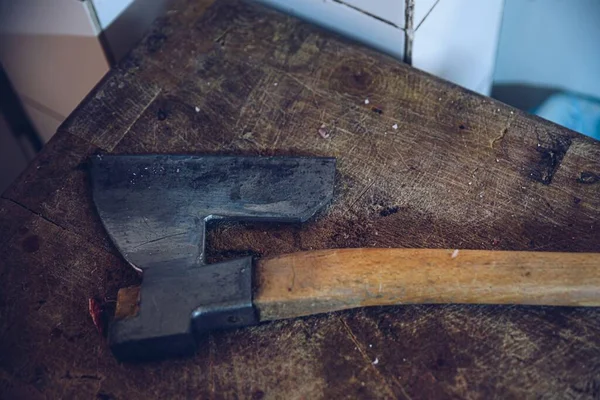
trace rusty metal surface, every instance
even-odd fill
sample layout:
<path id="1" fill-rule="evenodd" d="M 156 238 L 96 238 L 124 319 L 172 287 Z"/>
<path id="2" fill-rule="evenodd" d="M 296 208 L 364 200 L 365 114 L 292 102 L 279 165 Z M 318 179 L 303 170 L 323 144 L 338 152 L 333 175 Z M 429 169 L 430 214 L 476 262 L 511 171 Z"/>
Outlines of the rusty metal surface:
<path id="1" fill-rule="evenodd" d="M 56 136 L 0 201 L 0 397 L 129 398 L 167 397 L 232 398 L 597 398 L 600 394 L 600 309 L 532 307 L 403 306 L 360 310 L 266 324 L 251 328 L 212 334 L 195 358 L 137 366 L 118 365 L 97 332 L 87 310 L 88 297 L 115 300 L 117 289 L 140 281 L 111 246 L 93 209 L 84 160 L 98 150 L 119 153 L 204 153 L 256 155 L 302 155 L 335 157 L 339 160 L 334 201 L 326 213 L 312 223 L 293 227 L 256 224 L 219 224 L 208 232 L 207 256 L 210 263 L 247 255 L 266 256 L 301 250 L 341 247 L 411 247 L 575 251 L 600 251 L 600 143 L 452 85 L 294 19 L 263 8 L 234 1 L 219 1 L 207 10 L 208 2 L 183 0 L 172 3 L 169 12 L 120 66 L 113 70 L 61 127 Z"/>

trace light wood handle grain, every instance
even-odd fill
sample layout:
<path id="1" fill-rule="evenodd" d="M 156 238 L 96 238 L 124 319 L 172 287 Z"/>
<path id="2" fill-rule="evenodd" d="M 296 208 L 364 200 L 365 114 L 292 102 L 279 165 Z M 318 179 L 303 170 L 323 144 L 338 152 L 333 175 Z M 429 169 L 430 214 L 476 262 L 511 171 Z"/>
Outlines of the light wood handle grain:
<path id="1" fill-rule="evenodd" d="M 254 300 L 262 321 L 296 317 L 357 307 L 419 303 L 521 304 L 567 306 L 600 306 L 600 254 L 586 253 L 518 252 L 505 251 L 406 249 L 338 249 L 295 253 L 258 261 L 256 266 L 257 284 Z"/>

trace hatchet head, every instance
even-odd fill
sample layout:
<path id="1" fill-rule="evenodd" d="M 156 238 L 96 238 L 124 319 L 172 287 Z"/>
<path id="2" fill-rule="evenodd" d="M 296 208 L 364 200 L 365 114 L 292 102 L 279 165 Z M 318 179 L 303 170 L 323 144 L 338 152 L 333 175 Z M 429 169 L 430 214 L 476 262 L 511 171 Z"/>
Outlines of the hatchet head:
<path id="1" fill-rule="evenodd" d="M 135 316 L 116 321 L 111 326 L 109 336 L 110 347 L 118 358 L 124 360 L 154 359 L 191 353 L 196 349 L 196 337 L 207 330 L 250 325 L 259 322 L 252 303 L 252 259 L 246 258 L 210 265 L 204 263 L 205 232 L 206 222 L 213 219 L 283 222 L 304 222 L 332 199 L 335 170 L 335 158 L 153 155 L 97 155 L 90 160 L 94 201 L 104 227 L 124 258 L 135 268 L 143 272 L 139 311 Z"/>

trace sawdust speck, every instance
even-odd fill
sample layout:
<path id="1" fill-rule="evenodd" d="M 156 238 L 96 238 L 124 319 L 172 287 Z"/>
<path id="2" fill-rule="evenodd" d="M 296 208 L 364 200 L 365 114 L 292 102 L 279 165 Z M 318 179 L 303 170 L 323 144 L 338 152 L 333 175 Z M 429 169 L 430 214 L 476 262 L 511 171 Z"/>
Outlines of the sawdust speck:
<path id="1" fill-rule="evenodd" d="M 319 135 L 323 138 L 326 139 L 330 137 L 330 134 L 326 128 L 326 125 L 324 124 L 322 124 L 318 130 Z"/>

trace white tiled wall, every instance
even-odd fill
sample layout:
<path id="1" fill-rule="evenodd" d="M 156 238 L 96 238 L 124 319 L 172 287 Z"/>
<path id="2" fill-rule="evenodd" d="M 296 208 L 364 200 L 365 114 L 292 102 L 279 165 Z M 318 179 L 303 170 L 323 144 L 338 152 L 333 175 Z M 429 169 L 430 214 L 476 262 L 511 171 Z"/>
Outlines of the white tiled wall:
<path id="1" fill-rule="evenodd" d="M 404 0 L 394 1 L 380 1 L 350 0 L 341 0 L 346 4 L 365 11 L 378 17 L 391 22 L 400 27 L 404 27 Z"/>
<path id="2" fill-rule="evenodd" d="M 504 0 L 440 0 L 433 10 L 415 33 L 413 56 L 414 65 L 419 68 L 482 94 L 489 95 L 492 85 L 494 68 Z M 416 15 L 423 15 L 423 3 L 435 3 L 435 0 L 416 0 Z M 415 17 L 416 22 L 421 20 Z"/>
<path id="3" fill-rule="evenodd" d="M 414 24 L 416 29 L 413 52 L 413 65 L 417 67 L 475 91 L 485 94 L 490 92 L 503 4 L 503 0 L 415 0 L 415 13 Z M 390 22 L 400 28 L 404 28 L 404 0 L 257 0 L 355 39 L 398 58 L 402 59 L 404 44 L 404 32 L 367 14 L 371 14 Z M 361 13 L 353 8 L 359 8 L 367 13 Z"/>
<path id="4" fill-rule="evenodd" d="M 397 57 L 401 57 L 404 44 L 404 33 L 400 30 L 332 0 L 255 0 L 287 13 L 307 20 L 364 43 L 372 47 Z M 403 10 L 400 15 L 387 16 L 387 19 L 400 24 L 403 19 Z M 360 1 L 354 1 L 359 5 Z"/>

